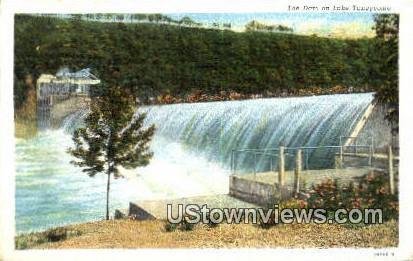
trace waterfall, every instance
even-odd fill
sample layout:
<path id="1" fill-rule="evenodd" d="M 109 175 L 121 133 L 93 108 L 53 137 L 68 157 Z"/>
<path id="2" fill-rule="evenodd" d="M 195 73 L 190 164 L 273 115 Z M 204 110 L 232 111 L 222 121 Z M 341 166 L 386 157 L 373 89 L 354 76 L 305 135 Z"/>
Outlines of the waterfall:
<path id="1" fill-rule="evenodd" d="M 61 125 L 61 129 L 68 133 L 71 133 L 76 129 L 82 126 L 84 118 L 86 117 L 89 112 L 89 108 L 84 108 L 73 113 L 64 118 L 64 119 Z"/>
<path id="2" fill-rule="evenodd" d="M 140 107 L 139 112 L 147 112 L 146 124 L 155 124 L 157 129 L 150 147 L 154 154 L 148 166 L 130 170 L 121 170 L 127 178 L 114 181 L 111 187 L 111 208 L 127 208 L 128 202 L 143 199 L 168 199 L 203 195 L 228 194 L 229 170 L 232 149 L 251 148 L 269 149 L 276 148 L 281 144 L 288 146 L 313 146 L 338 144 L 340 136 L 349 134 L 373 98 L 373 94 L 350 94 L 293 98 L 279 98 L 203 103 L 150 106 Z M 60 129 L 47 129 L 39 132 L 37 136 L 31 139 L 20 139 L 16 141 L 16 232 L 40 230 L 54 226 L 100 219 L 104 216 L 106 179 L 104 174 L 91 178 L 84 174 L 81 169 L 70 164 L 72 157 L 67 153 L 67 149 L 73 146 L 70 133 L 82 124 L 89 110 L 85 109 L 69 115 L 62 121 Z M 242 154 L 238 159 L 245 171 L 250 171 L 251 164 L 249 156 Z M 260 163 L 258 170 L 265 170 L 268 164 L 264 159 L 259 159 Z M 323 158 L 333 155 L 327 151 L 318 158 L 313 153 L 310 160 Z"/>
<path id="3" fill-rule="evenodd" d="M 339 145 L 339 136 L 348 136 L 355 125 L 373 99 L 373 93 L 356 94 L 330 95 L 305 97 L 257 99 L 253 100 L 200 103 L 165 105 L 142 107 L 139 111 L 147 113 L 146 124 L 155 124 L 157 129 L 155 138 L 160 137 L 167 141 L 179 142 L 188 150 L 205 158 L 210 161 L 220 162 L 223 167 L 229 168 L 233 149 L 251 148 L 258 149 L 275 149 L 282 145 L 289 147 L 335 145 Z M 240 155 L 239 161 L 244 163 L 249 161 L 252 155 Z M 332 161 L 334 155 L 331 151 L 325 151 L 321 158 L 329 156 Z"/>
<path id="4" fill-rule="evenodd" d="M 309 147 L 339 145 L 340 136 L 348 136 L 362 116 L 364 111 L 373 100 L 373 93 L 363 94 L 348 94 L 285 98 L 275 98 L 235 101 L 147 106 L 142 107 L 137 111 L 147 113 L 146 125 L 154 124 L 157 128 L 152 148 L 156 154 L 164 155 L 166 144 L 178 142 L 184 151 L 202 158 L 210 162 L 218 163 L 224 169 L 230 169 L 233 150 L 248 149 L 268 150 L 266 154 L 254 155 L 250 152 L 241 151 L 235 153 L 238 170 L 249 172 L 253 170 L 264 171 L 277 168 L 277 150 L 279 146 L 294 147 Z M 329 148 L 303 152 L 307 166 L 311 168 L 331 168 L 334 164 L 334 156 L 338 149 Z M 88 113 L 88 109 L 82 109 L 66 117 L 62 123 L 62 128 L 69 133 L 81 126 L 83 119 Z M 287 155 L 286 162 L 287 169 L 293 167 L 293 150 Z"/>
<path id="5" fill-rule="evenodd" d="M 240 170 L 250 171 L 255 167 L 260 171 L 276 168 L 277 162 L 276 149 L 282 145 L 288 147 L 310 147 L 339 145 L 340 136 L 348 136 L 363 114 L 366 109 L 373 99 L 373 93 L 347 94 L 286 98 L 274 98 L 234 101 L 147 106 L 142 107 L 137 111 L 147 113 L 146 125 L 155 124 L 157 130 L 152 147 L 156 154 L 163 154 L 167 143 L 179 143 L 183 150 L 211 162 L 219 163 L 222 168 L 229 169 L 231 164 L 232 151 L 242 149 L 253 149 L 268 150 L 269 154 L 256 156 L 246 152 L 237 152 L 236 156 L 237 166 Z M 306 166 L 313 168 L 326 168 L 333 167 L 334 161 L 334 155 L 337 149 L 330 148 L 311 151 L 305 151 Z M 62 124 L 62 128 L 69 133 L 80 126 L 84 117 L 88 114 L 88 109 L 83 109 L 66 117 Z M 293 152 L 287 155 L 286 163 L 287 169 L 293 167 Z"/>

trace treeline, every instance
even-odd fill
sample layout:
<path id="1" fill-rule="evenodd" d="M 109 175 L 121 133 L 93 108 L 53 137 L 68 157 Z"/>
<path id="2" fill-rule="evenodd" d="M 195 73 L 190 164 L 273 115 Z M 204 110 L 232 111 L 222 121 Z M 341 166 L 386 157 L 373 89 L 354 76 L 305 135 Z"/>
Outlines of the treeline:
<path id="1" fill-rule="evenodd" d="M 109 22 L 86 21 L 75 16 L 70 19 L 45 16 L 15 15 L 15 104 L 17 108 L 24 102 L 27 88 L 27 77 L 37 79 L 40 74 L 45 73 L 55 74 L 59 68 L 66 66 L 73 70 L 77 70 L 89 67 L 103 82 L 102 87 L 118 85 L 129 89 L 144 101 L 162 95 L 181 97 L 199 91 L 208 95 L 216 95 L 223 91 L 234 92 L 244 95 L 270 93 L 296 92 L 301 89 L 320 88 L 330 88 L 338 85 L 358 91 L 368 89 L 374 64 L 377 63 L 374 39 L 344 40 L 279 33 L 244 32 L 238 33 L 228 30 L 220 30 L 174 26 L 166 24 Z"/>
<path id="2" fill-rule="evenodd" d="M 281 32 L 292 33 L 293 31 L 294 30 L 290 27 L 279 24 L 280 25 L 267 25 L 259 22 L 255 20 L 252 21 L 246 24 L 245 29 L 247 31 L 251 31 L 270 32 Z"/>
<path id="3" fill-rule="evenodd" d="M 172 25 L 200 26 L 204 24 L 194 21 L 190 17 L 186 16 L 178 20 L 174 19 L 169 16 L 157 13 L 149 14 L 135 13 L 137 14 L 124 14 L 120 13 L 116 14 L 110 13 L 89 13 L 85 14 L 36 14 L 35 16 L 52 18 L 69 19 L 89 21 L 110 22 L 138 23 L 146 22 L 153 23 L 164 23 Z"/>

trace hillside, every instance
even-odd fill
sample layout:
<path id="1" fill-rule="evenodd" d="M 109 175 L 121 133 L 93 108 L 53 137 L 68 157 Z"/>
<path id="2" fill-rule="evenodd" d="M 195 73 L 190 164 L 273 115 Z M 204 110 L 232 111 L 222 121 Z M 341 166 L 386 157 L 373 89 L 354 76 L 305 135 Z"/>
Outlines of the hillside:
<path id="1" fill-rule="evenodd" d="M 107 86 L 118 85 L 129 88 L 144 101 L 151 97 L 168 94 L 178 98 L 196 92 L 215 95 L 223 91 L 234 91 L 243 95 L 256 94 L 291 92 L 312 87 L 325 88 L 339 85 L 346 87 L 354 86 L 354 91 L 365 91 L 369 86 L 376 58 L 374 47 L 374 39 L 347 40 L 278 33 L 246 32 L 239 33 L 228 30 L 220 30 L 151 23 L 132 23 L 86 21 L 79 19 L 65 19 L 25 15 L 15 15 L 15 105 L 19 108 L 24 101 L 27 87 L 24 80 L 29 74 L 35 79 L 42 73 L 55 73 L 59 68 L 66 66 L 73 70 L 89 67 Z"/>

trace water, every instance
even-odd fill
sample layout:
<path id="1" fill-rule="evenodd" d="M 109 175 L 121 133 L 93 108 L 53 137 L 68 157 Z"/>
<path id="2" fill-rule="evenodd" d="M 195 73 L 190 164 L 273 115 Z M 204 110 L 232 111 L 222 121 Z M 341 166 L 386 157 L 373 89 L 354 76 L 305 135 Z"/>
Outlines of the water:
<path id="1" fill-rule="evenodd" d="M 111 215 L 115 208 L 127 208 L 129 201 L 141 199 L 160 199 L 220 193 L 227 193 L 231 151 L 235 148 L 275 148 L 281 143 L 287 146 L 331 145 L 337 144 L 339 136 L 348 134 L 372 99 L 372 94 L 351 94 L 300 98 L 264 99 L 243 101 L 185 104 L 145 107 L 140 110 L 148 112 L 146 124 L 155 123 L 157 130 L 151 146 L 154 156 L 149 166 L 132 170 L 124 170 L 125 178 L 114 180 L 111 187 Z M 59 225 L 103 219 L 105 214 L 106 176 L 100 175 L 90 178 L 78 168 L 70 164 L 71 156 L 65 152 L 72 144 L 70 132 L 77 126 L 86 113 L 84 111 L 73 114 L 64 121 L 62 129 L 42 131 L 34 139 L 16 139 L 16 229 L 18 233 L 41 230 Z"/>
<path id="2" fill-rule="evenodd" d="M 147 123 L 157 125 L 157 135 L 170 138 L 170 140 L 177 140 L 193 152 L 210 161 L 220 162 L 222 167 L 228 169 L 230 166 L 232 150 L 248 148 L 261 149 L 276 149 L 281 145 L 289 147 L 339 145 L 340 136 L 348 136 L 374 98 L 372 93 L 364 94 L 332 95 L 292 98 L 275 98 L 240 101 L 153 106 L 141 109 L 147 113 Z M 236 153 L 239 168 L 251 171 L 252 155 L 245 153 Z M 329 150 L 317 151 L 318 155 L 312 155 L 320 159 L 329 157 L 331 163 L 334 154 Z M 263 169 L 270 163 L 262 157 L 258 169 Z"/>
<path id="3" fill-rule="evenodd" d="M 66 224 L 105 219 L 106 175 L 97 175 L 92 178 L 81 172 L 81 169 L 70 164 L 71 156 L 65 152 L 72 145 L 71 136 L 63 130 L 49 130 L 38 134 L 35 138 L 28 140 L 20 139 L 16 141 L 16 229 L 17 233 L 43 230 L 48 228 Z M 112 180 L 110 196 L 111 216 L 115 209 L 126 209 L 130 201 L 141 199 L 159 199 L 222 193 L 228 193 L 228 173 L 215 164 L 207 162 L 203 159 L 187 154 L 178 143 L 165 143 L 159 138 L 152 145 L 155 155 L 150 165 L 145 168 L 139 168 L 135 170 L 124 170 L 125 178 Z M 186 161 L 185 167 L 181 164 Z"/>

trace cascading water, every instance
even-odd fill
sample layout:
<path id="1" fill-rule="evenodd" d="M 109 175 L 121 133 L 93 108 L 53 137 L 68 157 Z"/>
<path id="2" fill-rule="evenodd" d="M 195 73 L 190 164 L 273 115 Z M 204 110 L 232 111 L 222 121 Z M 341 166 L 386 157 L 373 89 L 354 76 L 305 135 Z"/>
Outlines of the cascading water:
<path id="1" fill-rule="evenodd" d="M 318 96 L 299 98 L 279 98 L 224 102 L 184 104 L 152 106 L 140 110 L 147 113 L 147 123 L 157 125 L 157 136 L 169 140 L 177 141 L 197 155 L 201 155 L 210 161 L 219 162 L 222 167 L 229 168 L 231 155 L 233 149 L 251 148 L 256 149 L 275 149 L 282 145 L 289 147 L 339 145 L 339 136 L 348 136 L 355 125 L 373 99 L 372 93 L 360 94 Z M 237 159 L 245 169 L 251 169 L 251 156 L 243 152 Z M 325 149 L 318 158 L 328 157 L 332 159 L 335 154 Z M 261 159 L 261 164 L 258 168 L 264 169 L 265 162 Z"/>
<path id="2" fill-rule="evenodd" d="M 90 111 L 89 108 L 84 108 L 82 109 L 77 111 L 67 116 L 63 121 L 61 125 L 61 129 L 68 133 L 71 133 L 76 129 L 82 126 L 83 122 L 83 121 L 89 112 Z"/>
<path id="3" fill-rule="evenodd" d="M 151 147 L 155 155 L 148 166 L 123 172 L 127 178 L 114 181 L 111 190 L 111 213 L 116 208 L 126 208 L 129 202 L 138 199 L 158 199 L 222 193 L 228 192 L 228 177 L 232 150 L 238 148 L 276 148 L 282 143 L 286 146 L 313 146 L 338 144 L 339 135 L 348 135 L 374 97 L 371 93 L 297 98 L 280 98 L 221 102 L 140 107 L 140 111 L 147 112 L 146 124 L 155 124 L 157 129 Z M 20 139 L 16 140 L 16 231 L 21 232 L 44 229 L 53 226 L 99 219 L 104 217 L 105 195 L 105 175 L 98 175 L 91 179 L 78 168 L 70 164 L 71 156 L 65 151 L 73 145 L 71 139 L 71 131 L 80 125 L 88 110 L 83 110 L 71 115 L 64 120 L 60 129 L 41 131 L 35 138 L 26 140 Z M 240 156 L 239 161 L 247 160 L 247 156 Z"/>

